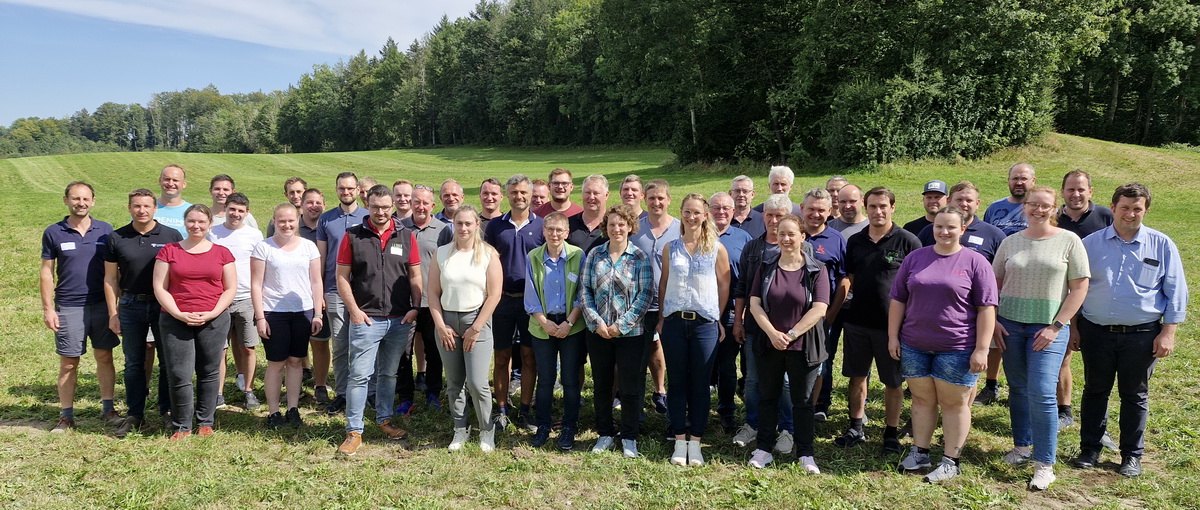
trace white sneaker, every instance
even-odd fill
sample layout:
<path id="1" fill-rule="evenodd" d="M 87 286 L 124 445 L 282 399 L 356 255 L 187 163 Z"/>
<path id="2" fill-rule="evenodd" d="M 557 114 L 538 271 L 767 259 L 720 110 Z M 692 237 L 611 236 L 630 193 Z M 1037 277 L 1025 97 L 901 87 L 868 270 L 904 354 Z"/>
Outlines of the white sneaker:
<path id="1" fill-rule="evenodd" d="M 952 479 L 960 473 L 960 469 L 957 464 L 944 457 L 943 457 L 938 467 L 925 476 L 924 480 L 929 483 L 937 483 Z"/>
<path id="2" fill-rule="evenodd" d="M 469 430 L 465 427 L 460 428 L 455 428 L 453 438 L 448 448 L 451 451 L 458 451 L 462 450 L 465 444 L 469 439 Z"/>
<path id="3" fill-rule="evenodd" d="M 820 470 L 817 465 L 813 456 L 804 456 L 799 458 L 799 461 L 804 470 L 810 474 L 820 474 Z"/>
<path id="4" fill-rule="evenodd" d="M 1024 452 L 1016 448 L 1014 448 L 1004 455 L 1003 461 L 1011 465 L 1020 465 L 1029 462 L 1031 459 L 1031 452 L 1028 451 Z"/>
<path id="5" fill-rule="evenodd" d="M 756 440 L 757 436 L 757 430 L 745 423 L 736 433 L 731 440 L 736 446 L 745 447 Z"/>
<path id="6" fill-rule="evenodd" d="M 674 450 L 670 458 L 670 463 L 674 465 L 681 466 L 687 465 L 688 459 L 688 441 L 680 439 L 676 439 L 674 442 Z"/>
<path id="7" fill-rule="evenodd" d="M 495 441 L 494 437 L 495 433 L 495 428 L 489 431 L 481 431 L 479 436 L 480 438 L 480 449 L 484 452 L 493 452 L 495 449 Z"/>
<path id="8" fill-rule="evenodd" d="M 1040 462 L 1035 462 L 1034 475 L 1029 484 L 1030 490 L 1046 490 L 1056 479 L 1053 469 L 1053 465 Z"/>
<path id="9" fill-rule="evenodd" d="M 622 453 L 625 458 L 637 458 L 639 454 L 638 452 L 636 440 L 630 439 L 623 439 L 622 444 Z"/>
<path id="10" fill-rule="evenodd" d="M 760 449 L 755 449 L 752 454 L 748 464 L 752 467 L 762 469 L 773 461 L 773 455 L 769 452 L 764 451 Z"/>
<path id="11" fill-rule="evenodd" d="M 786 431 L 780 431 L 777 436 L 777 440 L 774 446 L 774 451 L 783 454 L 791 454 L 794 449 L 794 440 L 792 434 Z"/>
<path id="12" fill-rule="evenodd" d="M 908 455 L 900 464 L 900 469 L 907 471 L 915 471 L 924 468 L 928 468 L 932 466 L 930 457 L 928 453 L 920 453 L 917 446 L 912 446 Z"/>
<path id="13" fill-rule="evenodd" d="M 601 453 L 609 449 L 614 445 L 614 441 L 612 436 L 602 436 L 598 438 L 596 443 L 591 451 L 593 453 Z"/>
<path id="14" fill-rule="evenodd" d="M 697 440 L 689 440 L 687 443 L 687 450 L 688 464 L 691 466 L 700 466 L 704 464 L 704 458 L 701 452 L 701 443 Z"/>

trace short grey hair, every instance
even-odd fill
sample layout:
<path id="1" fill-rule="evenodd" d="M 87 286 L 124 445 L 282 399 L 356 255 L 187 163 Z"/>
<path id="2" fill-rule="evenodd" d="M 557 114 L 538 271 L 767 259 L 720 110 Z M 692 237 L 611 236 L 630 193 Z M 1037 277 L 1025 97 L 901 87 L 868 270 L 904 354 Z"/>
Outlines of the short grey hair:
<path id="1" fill-rule="evenodd" d="M 771 167 L 768 176 L 768 180 L 773 180 L 777 177 L 781 177 L 785 178 L 789 185 L 794 184 L 794 171 L 788 166 L 779 165 Z"/>
<path id="2" fill-rule="evenodd" d="M 606 191 L 609 187 L 608 179 L 604 175 L 598 174 L 592 174 L 585 178 L 582 185 L 586 187 L 589 182 L 599 182 Z"/>
<path id="3" fill-rule="evenodd" d="M 739 175 L 732 179 L 731 184 L 731 189 L 739 182 L 748 182 L 753 189 L 753 180 L 748 176 L 743 174 Z"/>
<path id="4" fill-rule="evenodd" d="M 507 188 L 519 184 L 523 183 L 527 184 L 531 184 L 531 180 L 527 176 L 523 174 L 515 174 L 507 180 L 505 187 Z"/>
<path id="5" fill-rule="evenodd" d="M 764 203 L 763 208 L 764 212 L 768 210 L 784 210 L 790 214 L 792 210 L 793 205 L 788 195 L 784 194 L 772 194 Z"/>

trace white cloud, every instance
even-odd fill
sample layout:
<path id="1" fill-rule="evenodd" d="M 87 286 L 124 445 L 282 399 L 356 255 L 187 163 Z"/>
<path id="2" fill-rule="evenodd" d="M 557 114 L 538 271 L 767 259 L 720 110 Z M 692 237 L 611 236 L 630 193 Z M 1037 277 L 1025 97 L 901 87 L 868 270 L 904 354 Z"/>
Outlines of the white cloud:
<path id="1" fill-rule="evenodd" d="M 119 22 L 158 27 L 287 49 L 325 52 L 342 55 L 350 55 L 364 49 L 370 54 L 381 47 L 388 37 L 392 37 L 402 48 L 432 29 L 444 13 L 452 19 L 465 16 L 478 0 L 80 0 L 0 0 L 0 3 L 19 4 Z"/>

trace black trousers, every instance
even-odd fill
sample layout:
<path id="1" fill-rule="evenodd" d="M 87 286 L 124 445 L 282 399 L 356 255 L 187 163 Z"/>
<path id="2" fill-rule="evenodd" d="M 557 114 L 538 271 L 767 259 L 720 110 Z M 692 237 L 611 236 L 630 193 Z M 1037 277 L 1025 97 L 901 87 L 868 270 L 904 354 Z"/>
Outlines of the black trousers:
<path id="1" fill-rule="evenodd" d="M 1121 456 L 1141 457 L 1144 451 L 1144 437 L 1148 414 L 1148 385 L 1157 360 L 1153 355 L 1153 341 L 1161 330 L 1161 324 L 1156 324 L 1144 331 L 1116 333 L 1082 318 L 1076 326 L 1079 330 L 1085 381 L 1081 404 L 1081 451 L 1101 452 L 1101 439 L 1107 427 L 1107 412 L 1109 397 L 1115 382 L 1121 403 L 1119 418 Z"/>

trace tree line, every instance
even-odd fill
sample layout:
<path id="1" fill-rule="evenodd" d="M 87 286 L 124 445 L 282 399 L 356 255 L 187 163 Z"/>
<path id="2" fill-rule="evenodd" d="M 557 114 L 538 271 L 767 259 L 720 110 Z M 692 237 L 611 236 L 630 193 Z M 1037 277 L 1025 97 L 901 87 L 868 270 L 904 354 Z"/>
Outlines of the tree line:
<path id="1" fill-rule="evenodd" d="M 1149 145 L 1200 142 L 1200 81 L 1197 77 L 1200 7 L 1198 0 L 919 0 L 904 2 L 869 0 L 655 0 L 482 0 L 467 17 L 444 18 L 423 37 L 403 49 L 391 39 L 372 56 L 363 51 L 334 65 L 316 65 L 287 90 L 223 95 L 213 86 L 154 94 L 146 105 L 109 103 L 59 119 L 22 118 L 0 131 L 0 157 L 76 152 L 152 150 L 247 153 L 345 151 L 471 144 L 527 146 L 546 145 L 665 144 L 684 162 L 745 159 L 783 161 L 819 158 L 851 164 L 934 157 L 978 157 L 1009 145 L 1022 144 L 1050 130 Z"/>

